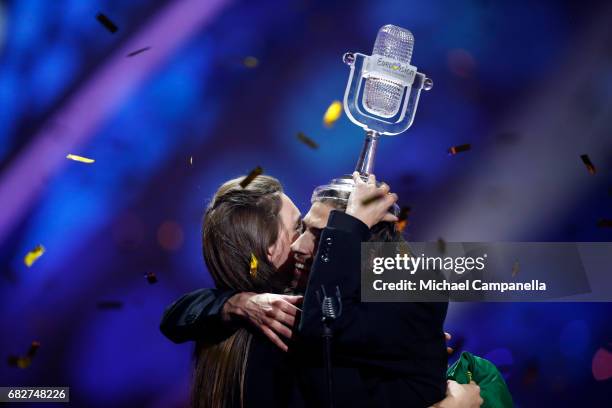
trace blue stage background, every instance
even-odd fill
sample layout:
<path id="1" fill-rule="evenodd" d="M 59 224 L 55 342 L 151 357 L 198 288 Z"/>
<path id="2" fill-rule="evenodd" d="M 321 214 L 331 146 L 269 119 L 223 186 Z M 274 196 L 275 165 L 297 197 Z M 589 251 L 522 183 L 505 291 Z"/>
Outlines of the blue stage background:
<path id="1" fill-rule="evenodd" d="M 173 345 L 157 329 L 164 307 L 183 293 L 212 285 L 200 252 L 200 221 L 205 204 L 220 183 L 261 165 L 266 173 L 279 178 L 301 211 L 306 213 L 313 187 L 353 170 L 364 135 L 344 114 L 331 129 L 322 124 L 323 113 L 333 100 L 341 100 L 349 71 L 340 58 L 346 50 L 370 54 L 378 27 L 390 23 L 411 29 L 416 39 L 412 63 L 434 80 L 434 90 L 422 94 L 414 125 L 402 136 L 381 140 L 375 172 L 400 195 L 400 204 L 412 207 L 406 234 L 412 240 L 483 241 L 610 241 L 612 229 L 598 227 L 598 219 L 612 219 L 612 31 L 609 26 L 612 8 L 606 1 L 370 1 L 144 1 L 18 0 L 0 3 L 0 372 L 0 386 L 70 386 L 74 407 L 176 407 L 188 404 L 192 344 Z M 483 304 L 451 304 L 447 324 L 456 347 L 492 359 L 503 371 L 518 407 L 547 406 L 609 406 L 612 395 L 612 307 L 608 304 Z M 10 355 L 24 355 L 34 339 L 42 344 L 30 366 L 22 370 L 5 363 Z M 46 253 L 29 269 L 22 263 L 25 254 L 39 244 L 45 245 Z M 112 34 L 95 19 L 101 11 L 120 28 Z M 64 159 L 68 152 L 96 159 L 90 165 Z M 320 145 L 315 151 L 295 138 L 301 131 Z M 470 142 L 471 150 L 449 157 L 448 148 Z M 579 157 L 587 153 L 598 171 L 590 175 Z M 102 301 L 122 302 L 119 309 L 99 308 Z M 154 272 L 159 282 L 149 285 L 143 274 Z M 134 56 L 128 53 L 150 47 Z"/>

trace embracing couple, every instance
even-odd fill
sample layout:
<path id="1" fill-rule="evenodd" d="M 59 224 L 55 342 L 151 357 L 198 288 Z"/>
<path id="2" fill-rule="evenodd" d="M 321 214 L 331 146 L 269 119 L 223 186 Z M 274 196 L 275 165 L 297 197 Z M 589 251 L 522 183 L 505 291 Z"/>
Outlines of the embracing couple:
<path id="1" fill-rule="evenodd" d="M 377 183 L 373 174 L 366 179 L 354 173 L 350 189 L 340 189 L 331 195 L 313 193 L 312 206 L 303 218 L 276 178 L 259 175 L 245 187 L 241 186 L 242 177 L 225 182 L 214 195 L 204 215 L 202 237 L 204 259 L 217 289 L 201 289 L 185 295 L 168 307 L 161 322 L 161 331 L 174 342 L 196 341 L 192 404 L 197 408 L 238 407 L 478 407 L 482 402 L 477 384 L 462 385 L 446 379 L 447 351 L 443 327 L 448 303 L 361 303 L 360 298 L 361 242 L 403 242 L 402 236 L 396 228 L 397 197 L 385 183 Z M 330 402 L 324 350 L 321 298 L 323 293 L 340 296 L 343 312 L 329 324 L 332 332 L 331 361 L 333 396 Z"/>

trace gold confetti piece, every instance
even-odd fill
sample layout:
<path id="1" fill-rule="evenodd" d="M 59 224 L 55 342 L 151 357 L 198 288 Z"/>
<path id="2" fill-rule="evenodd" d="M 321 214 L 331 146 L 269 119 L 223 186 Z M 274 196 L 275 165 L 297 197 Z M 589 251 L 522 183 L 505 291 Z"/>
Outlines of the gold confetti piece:
<path id="1" fill-rule="evenodd" d="M 254 254 L 252 253 L 251 252 L 250 265 L 250 275 L 252 278 L 256 278 L 257 276 L 258 261 Z"/>
<path id="2" fill-rule="evenodd" d="M 45 247 L 41 245 L 37 245 L 34 249 L 27 253 L 25 257 L 24 258 L 24 263 L 27 267 L 31 267 L 34 262 L 43 255 L 45 251 Z"/>
<path id="3" fill-rule="evenodd" d="M 612 228 L 612 219 L 600 219 L 599 221 L 598 219 L 597 226 L 600 228 Z"/>
<path id="4" fill-rule="evenodd" d="M 68 154 L 65 158 L 80 162 L 90 164 L 95 162 L 95 160 L 72 154 Z"/>
<path id="5" fill-rule="evenodd" d="M 150 272 L 145 273 L 145 275 L 144 275 L 149 284 L 153 284 L 158 282 L 155 272 L 150 271 Z"/>
<path id="6" fill-rule="evenodd" d="M 362 205 L 364 205 L 366 206 L 385 197 L 385 194 L 379 194 L 377 193 L 363 200 L 362 201 Z"/>
<path id="7" fill-rule="evenodd" d="M 327 109 L 324 115 L 323 120 L 324 125 L 329 128 L 333 126 L 334 124 L 341 116 L 343 109 L 342 103 L 338 100 L 334 100 Z"/>
<path id="8" fill-rule="evenodd" d="M 240 184 L 242 188 L 246 188 L 257 176 L 262 174 L 263 170 L 261 166 L 258 166 L 250 172 L 240 183 Z"/>
<path id="9" fill-rule="evenodd" d="M 520 267 L 519 262 L 517 261 L 515 261 L 512 268 L 512 277 L 514 277 L 519 273 Z"/>
<path id="10" fill-rule="evenodd" d="M 587 168 L 588 172 L 592 175 L 594 175 L 596 173 L 596 169 L 594 165 L 587 154 L 584 154 L 580 156 L 583 162 Z"/>
<path id="11" fill-rule="evenodd" d="M 257 58 L 252 56 L 246 56 L 243 61 L 243 65 L 248 68 L 254 68 L 258 66 L 259 62 Z"/>
<path id="12" fill-rule="evenodd" d="M 298 132 L 297 137 L 299 140 L 308 146 L 313 149 L 317 149 L 319 147 L 317 143 L 311 139 L 302 132 Z"/>
<path id="13" fill-rule="evenodd" d="M 446 247 L 446 242 L 441 238 L 439 238 L 437 242 L 439 252 L 443 254 L 445 253 Z"/>
<path id="14" fill-rule="evenodd" d="M 449 150 L 449 154 L 451 155 L 455 155 L 460 152 L 464 152 L 470 150 L 471 148 L 471 144 L 462 144 L 464 145 L 452 146 Z"/>

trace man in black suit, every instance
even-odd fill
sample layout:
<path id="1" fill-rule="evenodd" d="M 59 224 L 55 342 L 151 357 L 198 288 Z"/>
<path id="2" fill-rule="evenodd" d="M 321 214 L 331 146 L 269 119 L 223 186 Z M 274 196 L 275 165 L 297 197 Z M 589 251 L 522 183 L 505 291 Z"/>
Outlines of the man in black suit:
<path id="1" fill-rule="evenodd" d="M 337 285 L 342 295 L 343 313 L 333 324 L 333 375 L 336 406 L 366 407 L 377 406 L 429 406 L 444 398 L 446 387 L 445 373 L 447 362 L 446 347 L 442 328 L 448 304 L 360 303 L 360 244 L 371 239 L 371 228 L 382 219 L 393 222 L 394 216 L 385 213 L 397 198 L 388 194 L 388 186 L 377 187 L 373 176 L 366 182 L 355 176 L 356 189 L 348 199 L 315 201 L 303 221 L 305 230 L 292 246 L 296 261 L 295 282 L 302 281 L 312 263 L 299 330 L 300 340 L 296 346 L 299 364 L 298 372 L 307 404 L 311 406 L 324 406 L 329 404 L 322 358 L 321 306 L 315 292 L 324 288 L 327 293 L 334 293 Z M 280 347 L 287 347 L 279 335 L 289 338 L 295 319 L 298 297 L 281 295 L 222 292 L 210 289 L 189 293 L 168 308 L 162 321 L 161 331 L 172 340 L 178 342 L 199 338 L 227 329 L 229 323 L 243 317 L 257 326 Z M 386 197 L 365 208 L 363 201 L 374 194 L 381 194 Z M 318 243 L 318 252 L 313 256 Z"/>

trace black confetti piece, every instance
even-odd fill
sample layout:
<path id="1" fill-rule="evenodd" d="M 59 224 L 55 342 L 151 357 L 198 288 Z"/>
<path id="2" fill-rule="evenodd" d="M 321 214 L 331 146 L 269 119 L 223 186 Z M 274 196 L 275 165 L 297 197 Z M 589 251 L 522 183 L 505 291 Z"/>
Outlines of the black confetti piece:
<path id="1" fill-rule="evenodd" d="M 97 304 L 97 308 L 100 309 L 106 310 L 115 309 L 121 309 L 123 305 L 123 302 L 119 301 L 99 301 Z"/>
<path id="2" fill-rule="evenodd" d="M 600 219 L 599 221 L 598 219 L 597 226 L 600 228 L 612 228 L 612 219 Z"/>
<path id="3" fill-rule="evenodd" d="M 458 153 L 467 151 L 471 149 L 471 144 L 461 144 L 463 145 L 453 146 L 448 151 L 450 155 L 455 155 Z"/>
<path id="4" fill-rule="evenodd" d="M 118 31 L 118 27 L 105 15 L 102 13 L 98 13 L 96 17 L 97 20 L 106 28 L 112 33 L 114 33 Z"/>
<path id="5" fill-rule="evenodd" d="M 255 178 L 263 173 L 263 171 L 262 167 L 258 166 L 250 172 L 240 183 L 241 188 L 246 188 Z"/>
<path id="6" fill-rule="evenodd" d="M 298 140 L 299 140 L 303 143 L 309 147 L 313 149 L 318 149 L 318 145 L 315 141 L 311 139 L 302 132 L 298 132 L 297 135 Z"/>
<path id="7" fill-rule="evenodd" d="M 139 54 L 144 52 L 150 49 L 152 47 L 148 46 L 143 48 L 142 48 L 129 53 L 128 55 L 127 53 L 127 57 L 132 57 Z"/>
<path id="8" fill-rule="evenodd" d="M 147 272 L 146 274 L 145 272 L 145 277 L 148 283 L 151 284 L 157 283 L 158 281 L 156 274 L 153 272 Z"/>
<path id="9" fill-rule="evenodd" d="M 594 175 L 596 173 L 596 169 L 594 165 L 587 154 L 584 154 L 580 156 L 588 171 L 591 175 Z"/>

